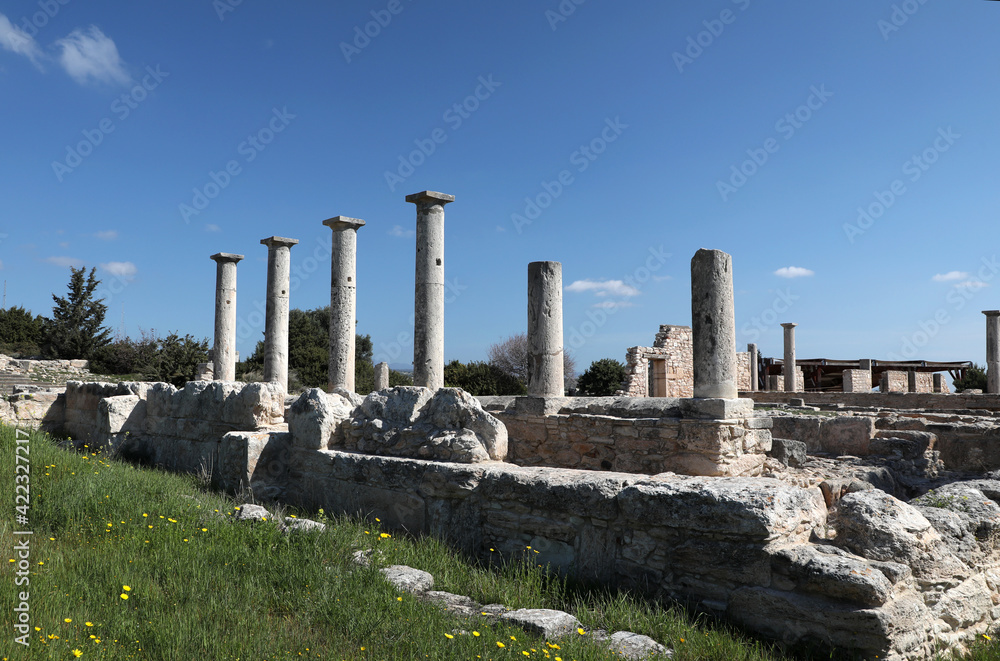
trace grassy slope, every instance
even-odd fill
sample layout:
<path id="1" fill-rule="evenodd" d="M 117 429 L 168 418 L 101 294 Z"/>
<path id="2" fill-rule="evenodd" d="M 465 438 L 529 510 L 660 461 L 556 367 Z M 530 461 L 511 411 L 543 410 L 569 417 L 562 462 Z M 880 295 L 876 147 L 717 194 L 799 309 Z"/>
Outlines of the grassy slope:
<path id="1" fill-rule="evenodd" d="M 429 571 L 436 577 L 436 589 L 468 595 L 482 603 L 503 603 L 511 607 L 559 608 L 573 611 L 588 628 L 637 631 L 651 636 L 676 650 L 675 659 L 759 660 L 783 658 L 763 644 L 628 596 L 586 591 L 546 577 L 529 559 L 492 570 L 478 567 L 431 539 L 414 540 L 382 533 L 376 521 L 333 520 L 322 534 L 286 536 L 271 522 L 250 525 L 230 523 L 233 500 L 201 489 L 194 478 L 141 469 L 92 454 L 82 455 L 58 448 L 47 436 L 31 434 L 30 449 L 32 503 L 30 511 L 31 549 L 30 587 L 7 588 L 14 580 L 13 571 L 5 572 L 0 597 L 0 657 L 14 659 L 70 659 L 78 649 L 85 658 L 128 659 L 288 659 L 301 657 L 331 659 L 608 659 L 617 658 L 580 635 L 559 643 L 559 648 L 519 630 L 477 620 L 463 621 L 388 586 L 374 570 L 357 568 L 349 560 L 354 549 L 378 547 L 386 564 L 405 564 Z M 30 591 L 31 648 L 11 642 L 16 592 Z M 0 492 L 14 494 L 14 430 L 0 427 Z M 12 569 L 15 521 L 11 497 L 6 497 L 0 520 L 0 561 Z M 998 658 L 984 646 L 976 659 Z"/>

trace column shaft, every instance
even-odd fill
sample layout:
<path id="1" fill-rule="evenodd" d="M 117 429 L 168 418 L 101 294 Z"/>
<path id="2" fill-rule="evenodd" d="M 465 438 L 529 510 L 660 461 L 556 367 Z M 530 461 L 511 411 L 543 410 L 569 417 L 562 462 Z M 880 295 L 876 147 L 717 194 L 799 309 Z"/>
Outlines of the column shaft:
<path id="1" fill-rule="evenodd" d="M 784 391 L 788 392 L 792 392 L 796 391 L 796 370 L 795 347 L 795 333 L 794 328 L 798 325 L 794 323 L 783 323 L 784 333 L 784 358 L 783 363 Z"/>
<path id="2" fill-rule="evenodd" d="M 758 355 L 758 349 L 756 344 L 750 343 L 748 345 L 748 349 L 750 365 L 750 391 L 753 392 L 758 390 L 758 364 L 759 360 Z"/>
<path id="3" fill-rule="evenodd" d="M 375 390 L 379 391 L 387 389 L 390 387 L 390 369 L 388 363 L 384 362 L 379 362 L 375 367 Z"/>
<path id="4" fill-rule="evenodd" d="M 444 386 L 444 205 L 454 201 L 454 196 L 428 191 L 406 196 L 406 201 L 417 205 L 416 232 L 414 343 L 414 385 L 436 390 Z"/>
<path id="5" fill-rule="evenodd" d="M 261 240 L 261 244 L 268 247 L 267 289 L 265 317 L 265 340 L 264 381 L 279 383 L 287 392 L 288 380 L 288 345 L 290 248 L 298 243 L 298 240 L 274 236 Z"/>
<path id="6" fill-rule="evenodd" d="M 986 340 L 987 344 L 986 353 L 987 375 L 987 393 L 994 394 L 1000 393 L 1000 310 L 983 311 L 987 318 L 987 325 Z"/>
<path id="7" fill-rule="evenodd" d="M 701 249 L 694 256 L 691 263 L 694 398 L 720 398 L 733 399 L 738 397 L 736 370 L 735 323 L 734 316 L 732 259 L 730 255 L 721 251 Z"/>
<path id="8" fill-rule="evenodd" d="M 528 395 L 559 397 L 564 396 L 563 329 L 562 298 L 562 266 L 560 262 L 529 262 L 528 270 Z"/>
<path id="9" fill-rule="evenodd" d="M 354 393 L 355 389 L 356 286 L 356 260 L 357 230 L 365 224 L 363 220 L 341 216 L 326 220 L 323 224 L 332 228 L 331 267 L 331 298 L 330 311 L 328 384 L 330 392 L 339 387 Z"/>
<path id="10" fill-rule="evenodd" d="M 217 263 L 217 272 L 213 361 L 213 379 L 219 381 L 235 381 L 236 333 L 236 299 L 237 265 L 245 256 L 227 253 L 218 253 L 210 257 Z"/>

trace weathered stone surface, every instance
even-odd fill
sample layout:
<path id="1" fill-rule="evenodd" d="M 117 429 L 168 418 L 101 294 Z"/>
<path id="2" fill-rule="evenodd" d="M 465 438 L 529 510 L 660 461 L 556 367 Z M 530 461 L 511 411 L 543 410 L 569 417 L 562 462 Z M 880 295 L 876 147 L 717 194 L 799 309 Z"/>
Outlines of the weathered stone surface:
<path id="1" fill-rule="evenodd" d="M 313 388 L 304 392 L 292 405 L 288 410 L 287 417 L 290 432 L 297 446 L 312 449 L 326 449 L 335 445 L 343 444 L 344 431 L 341 426 L 350 419 L 355 406 L 341 395 L 325 393 L 321 388 Z"/>
<path id="2" fill-rule="evenodd" d="M 709 398 L 734 399 L 738 397 L 735 348 L 735 323 L 733 299 L 733 276 L 732 257 L 727 253 L 717 250 L 699 249 L 691 260 L 691 269 L 694 398 Z"/>
<path id="3" fill-rule="evenodd" d="M 771 541 L 779 539 L 803 541 L 812 529 L 826 522 L 826 510 L 813 493 L 772 479 L 760 478 L 679 478 L 660 483 L 641 483 L 625 488 L 618 496 L 619 507 L 626 518 L 648 524 L 734 537 Z"/>
<path id="4" fill-rule="evenodd" d="M 236 302 L 237 265 L 245 256 L 228 253 L 218 253 L 210 257 L 217 263 L 216 297 L 215 312 L 215 329 L 213 351 L 213 375 L 219 381 L 235 381 L 236 345 L 236 327 L 237 317 Z"/>
<path id="5" fill-rule="evenodd" d="M 417 213 L 416 227 L 415 295 L 414 334 L 414 385 L 436 390 L 444 386 L 444 205 L 455 201 L 454 196 L 432 191 L 425 191 L 406 196 L 406 201 L 415 204 Z"/>
<path id="6" fill-rule="evenodd" d="M 401 386 L 387 390 L 371 393 L 354 413 L 350 431 L 344 435 L 343 445 L 346 449 L 373 454 L 381 454 L 466 463 L 475 463 L 492 460 L 502 460 L 507 454 L 507 430 L 500 421 L 484 411 L 475 398 L 460 389 L 444 388 L 434 391 L 425 388 Z"/>
<path id="7" fill-rule="evenodd" d="M 233 518 L 238 521 L 264 521 L 273 519 L 272 514 L 264 507 L 256 504 L 244 503 L 234 509 Z"/>
<path id="8" fill-rule="evenodd" d="M 501 620 L 521 627 L 531 633 L 542 636 L 548 640 L 556 640 L 572 634 L 577 634 L 577 629 L 582 626 L 578 619 L 566 612 L 548 609 L 519 609 L 505 613 L 500 616 Z"/>
<path id="9" fill-rule="evenodd" d="M 136 433 L 142 430 L 145 419 L 145 402 L 135 395 L 123 395 L 101 399 L 98 406 L 98 433 L 111 434 L 126 432 Z"/>
<path id="10" fill-rule="evenodd" d="M 393 565 L 380 570 L 386 580 L 398 589 L 402 591 L 413 593 L 424 593 L 432 589 L 434 584 L 434 578 L 430 573 L 403 565 Z"/>
<path id="11" fill-rule="evenodd" d="M 917 509 L 879 490 L 851 492 L 841 498 L 834 524 L 837 530 L 836 544 L 870 560 L 902 562 L 910 566 L 916 578 L 928 580 L 947 578 L 966 579 L 969 570 L 950 551 L 940 535 Z"/>
<path id="12" fill-rule="evenodd" d="M 326 529 L 326 525 L 322 523 L 309 519 L 285 517 L 284 522 L 286 528 L 289 533 L 302 533 L 321 532 Z"/>
<path id="13" fill-rule="evenodd" d="M 459 595 L 447 592 L 430 590 L 420 595 L 423 599 L 436 604 L 445 610 L 456 615 L 466 617 L 480 615 L 482 612 L 482 606 L 467 596 Z"/>
<path id="14" fill-rule="evenodd" d="M 610 649 L 624 658 L 635 661 L 645 659 L 658 653 L 663 658 L 673 658 L 673 652 L 649 637 L 631 632 L 620 631 L 611 634 L 605 642 Z"/>
<path id="15" fill-rule="evenodd" d="M 892 584 L 881 571 L 863 559 L 831 546 L 801 545 L 782 549 L 774 553 L 772 565 L 775 571 L 787 577 L 802 591 L 858 604 L 865 607 L 883 605 L 892 595 Z"/>
<path id="16" fill-rule="evenodd" d="M 795 440 L 774 438 L 772 436 L 772 445 L 771 450 L 768 454 L 785 465 L 795 467 L 802 465 L 807 459 L 807 447 L 804 442 Z"/>
<path id="17" fill-rule="evenodd" d="M 562 279 L 562 263 L 548 261 L 528 263 L 528 331 L 527 335 L 528 351 L 528 390 L 531 395 L 562 397 L 564 393 Z"/>

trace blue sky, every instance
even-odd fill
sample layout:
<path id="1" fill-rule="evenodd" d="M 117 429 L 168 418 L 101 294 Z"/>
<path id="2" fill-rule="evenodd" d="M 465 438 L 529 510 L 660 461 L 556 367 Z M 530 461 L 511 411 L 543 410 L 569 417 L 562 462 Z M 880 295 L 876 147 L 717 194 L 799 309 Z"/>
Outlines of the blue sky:
<path id="1" fill-rule="evenodd" d="M 542 259 L 563 262 L 565 341 L 581 368 L 604 356 L 623 360 L 627 346 L 650 345 L 660 323 L 690 324 L 689 258 L 701 247 L 728 251 L 734 259 L 738 348 L 755 341 L 765 355 L 781 356 L 781 322 L 796 321 L 799 357 L 985 361 L 985 309 L 998 308 L 998 81 L 1000 3 L 926 0 L 780 4 L 751 0 L 610 3 L 596 0 L 484 3 L 407 0 L 281 3 L 227 0 L 159 3 L 36 0 L 0 3 L 0 200 L 0 275 L 7 283 L 7 303 L 50 315 L 52 292 L 64 294 L 71 264 L 97 267 L 109 308 L 108 325 L 136 336 L 140 328 L 208 337 L 212 334 L 216 251 L 246 254 L 238 269 L 239 350 L 247 356 L 262 334 L 267 250 L 258 241 L 275 234 L 301 240 L 292 251 L 293 307 L 312 308 L 329 304 L 329 232 L 321 221 L 340 214 L 366 220 L 358 238 L 358 331 L 372 335 L 377 358 L 404 365 L 412 359 L 415 208 L 404 195 L 429 189 L 457 196 L 446 210 L 446 358 L 484 359 L 490 344 L 526 328 L 526 264 Z"/>

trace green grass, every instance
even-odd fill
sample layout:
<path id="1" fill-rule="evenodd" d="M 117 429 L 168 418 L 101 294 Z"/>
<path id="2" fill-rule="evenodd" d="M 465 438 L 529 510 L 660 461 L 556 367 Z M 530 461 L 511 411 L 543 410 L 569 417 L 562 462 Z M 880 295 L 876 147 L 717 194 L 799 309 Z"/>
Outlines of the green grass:
<path id="1" fill-rule="evenodd" d="M 31 529 L 29 585 L 12 588 L 14 571 L 5 572 L 0 597 L 3 627 L 0 657 L 12 659 L 72 659 L 77 649 L 84 659 L 270 660 L 308 658 L 335 659 L 574 659 L 578 661 L 619 658 L 579 634 L 555 644 L 485 619 L 462 620 L 389 586 L 374 569 L 357 568 L 350 559 L 355 549 L 376 548 L 382 557 L 376 565 L 405 564 L 433 573 L 437 589 L 467 595 L 482 603 L 503 603 L 510 607 L 556 608 L 573 611 L 588 629 L 628 630 L 646 634 L 675 649 L 675 660 L 778 660 L 787 658 L 770 646 L 684 612 L 620 593 L 588 589 L 548 575 L 533 563 L 531 549 L 525 549 L 524 559 L 483 568 L 430 538 L 413 539 L 383 531 L 376 520 L 327 519 L 328 529 L 320 534 L 284 535 L 273 521 L 251 524 L 230 522 L 235 500 L 203 489 L 196 478 L 139 468 L 91 453 L 83 454 L 63 449 L 44 434 L 30 434 L 30 524 L 17 525 L 9 496 L 0 519 L 0 560 L 11 569 L 16 530 Z M 15 432 L 0 427 L 0 488 L 6 495 L 15 493 Z M 13 643 L 13 615 L 20 591 L 29 591 L 30 648 Z M 982 660 L 1000 658 L 985 641 L 972 658 Z"/>

